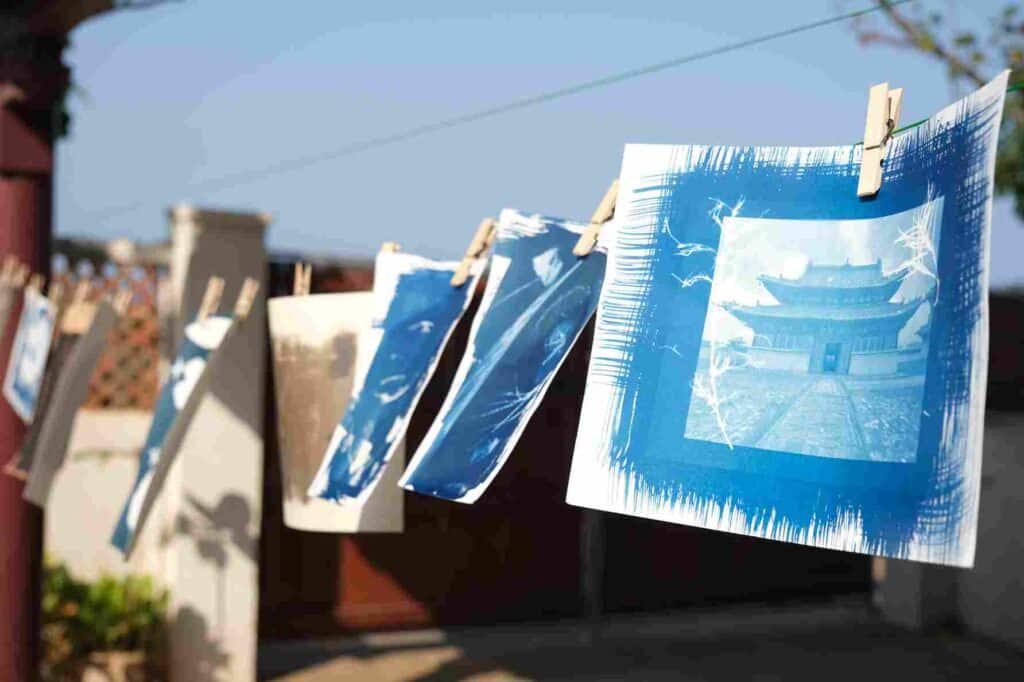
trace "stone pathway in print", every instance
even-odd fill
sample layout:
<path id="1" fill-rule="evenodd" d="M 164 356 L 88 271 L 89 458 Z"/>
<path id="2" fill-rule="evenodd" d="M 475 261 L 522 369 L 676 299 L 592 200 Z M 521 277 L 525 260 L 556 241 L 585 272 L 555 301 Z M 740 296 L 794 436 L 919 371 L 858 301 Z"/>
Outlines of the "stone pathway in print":
<path id="1" fill-rule="evenodd" d="M 920 427 L 923 376 L 868 378 L 833 375 L 801 374 L 745 369 L 731 371 L 719 377 L 720 414 L 732 445 L 824 457 L 892 462 L 915 462 Z M 690 403 L 685 434 L 687 438 L 723 443 L 727 442 L 715 414 L 703 400 L 696 398 Z"/>
<path id="2" fill-rule="evenodd" d="M 775 421 L 764 435 L 753 441 L 757 447 L 764 449 L 849 459 L 867 459 L 863 438 L 855 411 L 842 381 L 834 377 L 823 377 L 818 380 L 810 390 L 802 394 L 779 419 Z"/>

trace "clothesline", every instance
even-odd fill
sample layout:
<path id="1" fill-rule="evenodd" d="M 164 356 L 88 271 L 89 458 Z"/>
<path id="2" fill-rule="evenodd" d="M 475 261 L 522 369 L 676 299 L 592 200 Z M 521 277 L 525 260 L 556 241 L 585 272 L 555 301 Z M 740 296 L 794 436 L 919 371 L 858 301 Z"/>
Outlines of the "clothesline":
<path id="1" fill-rule="evenodd" d="M 882 9 L 880 4 L 808 23 L 699 51 L 676 58 L 643 66 L 496 105 L 477 111 L 437 121 L 417 125 L 404 130 L 351 143 L 330 151 L 280 161 L 261 168 L 241 171 L 191 185 L 191 191 L 207 192 L 218 191 L 258 181 L 266 177 L 289 172 L 322 162 L 346 157 L 504 114 L 631 80 L 640 77 L 809 31 L 863 16 Z M 136 201 L 97 210 L 91 216 L 93 220 L 119 215 L 143 206 L 143 202 Z M 905 4 L 911 0 L 894 0 L 887 5 L 893 7 Z"/>

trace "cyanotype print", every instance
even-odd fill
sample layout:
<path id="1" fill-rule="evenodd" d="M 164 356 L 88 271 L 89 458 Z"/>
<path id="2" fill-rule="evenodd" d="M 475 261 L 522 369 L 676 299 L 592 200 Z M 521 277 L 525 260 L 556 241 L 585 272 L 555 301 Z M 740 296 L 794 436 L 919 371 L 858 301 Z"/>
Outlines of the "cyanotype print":
<path id="1" fill-rule="evenodd" d="M 384 469 L 403 439 L 411 415 L 434 370 L 450 334 L 468 306 L 477 283 L 483 262 L 477 261 L 467 282 L 456 288 L 450 282 L 458 262 L 438 262 L 403 253 L 381 252 L 376 261 L 374 291 L 375 318 L 369 342 L 372 358 L 365 374 L 357 378 L 352 400 L 334 431 L 319 470 L 309 489 L 309 495 L 337 502 L 364 501 L 377 484 Z"/>
<path id="2" fill-rule="evenodd" d="M 24 301 L 21 315 L 12 348 L 3 389 L 4 395 L 14 410 L 23 421 L 30 423 L 34 417 L 56 321 L 57 307 L 37 290 L 29 287 L 24 289 Z"/>
<path id="3" fill-rule="evenodd" d="M 283 488 L 282 499 L 285 526 L 301 530 L 325 532 L 400 532 L 403 528 L 403 494 L 396 484 L 405 461 L 400 449 L 384 468 L 380 482 L 362 504 L 339 505 L 307 495 L 339 419 L 351 401 L 356 377 L 365 374 L 369 361 L 374 301 L 372 292 L 352 292 L 279 297 L 271 299 L 268 304 L 274 387 L 277 410 L 277 427 Z"/>
<path id="4" fill-rule="evenodd" d="M 580 259 L 571 252 L 585 226 L 550 218 L 507 210 L 502 213 L 485 293 L 475 319 L 468 346 L 448 397 L 399 484 L 406 489 L 466 503 L 475 502 L 499 472 L 568 353 L 595 310 L 607 259 L 601 248 Z"/>
<path id="5" fill-rule="evenodd" d="M 138 535 L 158 493 L 164 476 L 184 434 L 184 425 L 195 410 L 201 391 L 197 390 L 207 373 L 211 353 L 220 347 L 234 322 L 230 317 L 212 316 L 188 325 L 166 382 L 160 391 L 149 432 L 140 454 L 138 473 L 113 534 L 111 543 L 127 556 L 131 553 Z"/>
<path id="6" fill-rule="evenodd" d="M 995 150 L 1007 79 L 1005 75 L 892 141 L 888 148 L 881 191 L 868 201 L 856 196 L 862 148 L 759 148 L 629 145 L 624 156 L 614 238 L 609 241 L 609 265 L 598 309 L 594 343 L 567 499 L 573 504 L 708 528 L 836 549 L 962 566 L 971 565 L 975 550 L 987 357 L 987 267 Z"/>
<path id="7" fill-rule="evenodd" d="M 828 457 L 911 463 L 916 458 L 927 357 L 930 311 L 938 291 L 937 265 L 938 225 L 943 203 L 939 198 L 916 209 L 877 219 L 840 221 L 782 220 L 725 216 L 722 221 L 708 308 L 686 424 L 686 438 Z"/>

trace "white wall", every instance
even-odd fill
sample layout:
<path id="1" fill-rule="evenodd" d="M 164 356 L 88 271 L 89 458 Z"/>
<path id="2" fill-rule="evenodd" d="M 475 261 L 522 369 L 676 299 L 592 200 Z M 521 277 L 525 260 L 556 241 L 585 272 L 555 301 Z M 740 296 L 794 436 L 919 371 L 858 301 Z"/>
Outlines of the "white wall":
<path id="1" fill-rule="evenodd" d="M 809 351 L 769 349 L 752 347 L 747 352 L 751 365 L 769 370 L 774 370 L 807 373 L 811 356 Z"/>
<path id="2" fill-rule="evenodd" d="M 82 410 L 75 418 L 65 465 L 56 475 L 46 509 L 44 546 L 46 554 L 67 563 L 71 571 L 79 577 L 91 579 L 103 574 L 145 573 L 166 584 L 166 563 L 168 520 L 161 505 L 157 507 L 130 563 L 125 562 L 109 540 L 138 468 L 138 455 L 149 428 L 152 413 L 136 410 Z"/>

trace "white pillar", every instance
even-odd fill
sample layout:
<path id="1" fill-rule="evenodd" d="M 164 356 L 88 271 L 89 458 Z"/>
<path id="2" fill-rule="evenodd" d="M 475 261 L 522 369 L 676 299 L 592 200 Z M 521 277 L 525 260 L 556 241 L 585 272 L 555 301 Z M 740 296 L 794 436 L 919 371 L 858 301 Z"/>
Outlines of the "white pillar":
<path id="1" fill-rule="evenodd" d="M 167 482 L 168 515 L 173 521 L 168 571 L 171 594 L 171 679 L 176 682 L 255 680 L 256 671 L 259 535 L 262 499 L 264 393 L 266 346 L 265 294 L 267 285 L 264 234 L 269 218 L 262 214 L 235 213 L 178 207 L 170 211 L 172 238 L 171 276 L 178 304 L 176 336 L 180 340 L 184 326 L 197 312 L 209 276 L 220 276 L 226 281 L 221 310 L 229 314 L 244 278 L 251 277 L 261 281 L 261 289 L 242 333 L 232 338 L 229 356 L 211 370 L 215 371 Z"/>

